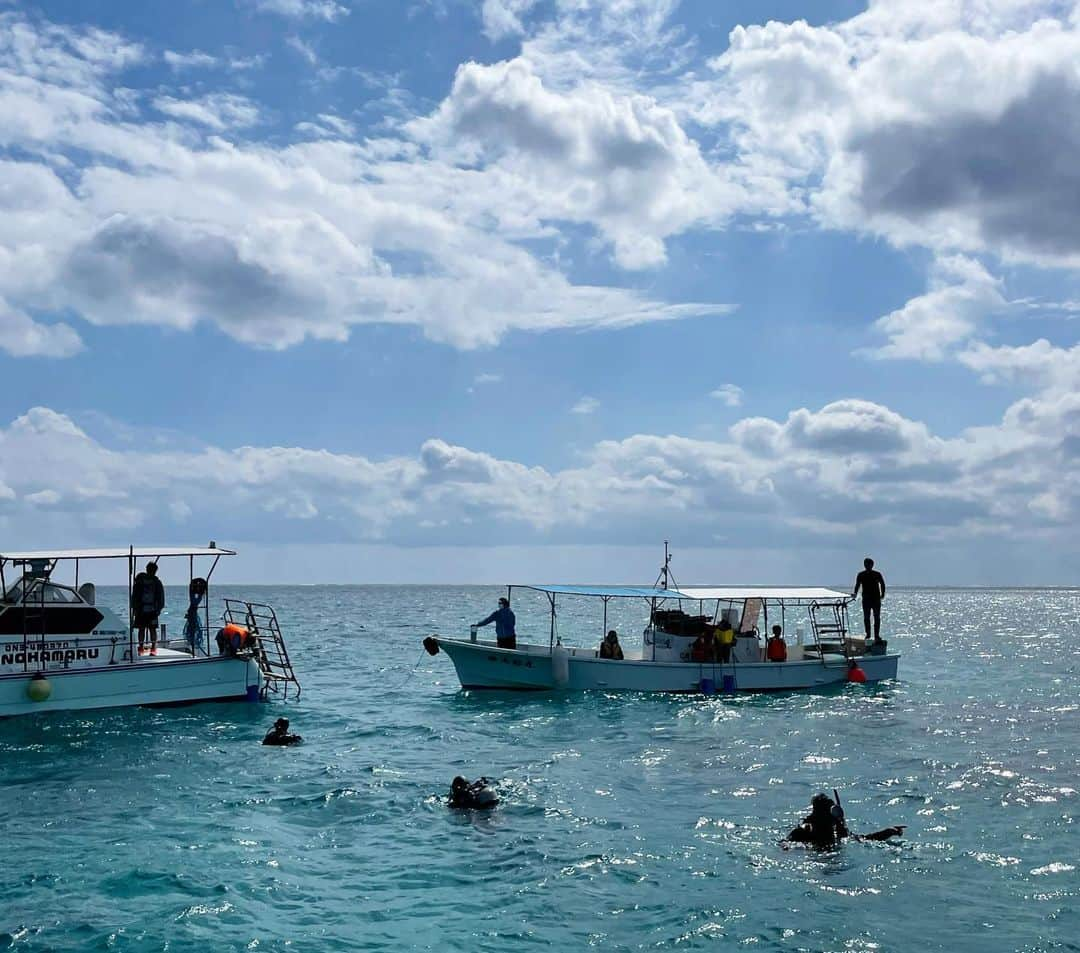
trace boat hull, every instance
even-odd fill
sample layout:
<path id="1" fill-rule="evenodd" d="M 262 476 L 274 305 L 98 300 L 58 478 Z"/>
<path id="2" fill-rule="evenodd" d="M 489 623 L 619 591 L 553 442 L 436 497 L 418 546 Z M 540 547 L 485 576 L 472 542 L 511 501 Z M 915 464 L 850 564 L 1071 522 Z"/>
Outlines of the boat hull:
<path id="1" fill-rule="evenodd" d="M 586 690 L 685 693 L 702 691 L 702 682 L 711 683 L 719 693 L 727 685 L 729 691 L 748 692 L 788 691 L 822 688 L 847 682 L 848 662 L 843 657 L 785 662 L 715 663 L 659 662 L 631 659 L 615 661 L 598 658 L 593 650 L 569 649 L 565 684 L 557 684 L 549 647 L 524 645 L 516 649 L 503 649 L 489 643 L 438 638 L 438 645 L 451 659 L 464 689 L 515 690 Z M 858 661 L 868 683 L 897 678 L 898 654 L 860 656 Z"/>
<path id="2" fill-rule="evenodd" d="M 256 662 L 250 658 L 220 656 L 194 659 L 142 660 L 135 664 L 125 664 L 89 669 L 51 670 L 45 672 L 49 687 L 48 697 L 38 702 L 30 698 L 30 689 L 33 673 L 0 675 L 0 718 L 61 710 L 81 710 L 136 706 L 175 705 L 218 700 L 257 700 L 262 683 L 261 673 Z"/>

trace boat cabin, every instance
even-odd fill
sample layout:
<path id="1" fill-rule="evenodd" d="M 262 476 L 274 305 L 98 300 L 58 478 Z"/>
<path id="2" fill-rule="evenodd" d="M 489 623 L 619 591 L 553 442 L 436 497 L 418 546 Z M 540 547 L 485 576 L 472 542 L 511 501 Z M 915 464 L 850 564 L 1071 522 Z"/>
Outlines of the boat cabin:
<path id="1" fill-rule="evenodd" d="M 699 637 L 703 639 L 706 661 L 713 661 L 709 655 L 721 626 L 730 625 L 734 635 L 731 660 L 744 663 L 766 661 L 766 643 L 774 625 L 779 625 L 787 650 L 787 660 L 820 659 L 824 654 L 860 654 L 865 648 L 863 640 L 851 638 L 847 612 L 848 595 L 842 592 L 822 587 L 680 587 L 675 605 L 668 601 L 654 606 L 644 637 L 646 659 L 657 661 L 696 661 L 693 648 Z"/>
<path id="2" fill-rule="evenodd" d="M 234 553 L 211 544 L 208 548 L 145 548 L 68 550 L 49 552 L 20 552 L 0 554 L 0 674 L 60 667 L 65 669 L 129 663 L 135 658 L 134 632 L 130 608 L 132 590 L 137 572 L 146 561 L 158 562 L 169 557 L 187 557 L 189 592 L 199 591 L 199 599 L 191 603 L 192 614 L 186 629 L 207 632 L 210 626 L 207 583 L 220 557 Z M 127 567 L 127 610 L 119 613 L 106 606 L 99 606 L 95 584 L 79 579 L 85 562 L 103 559 L 125 560 Z M 208 646 L 194 645 L 194 639 L 169 641 L 164 625 L 159 635 L 163 660 L 180 655 L 208 654 Z M 196 559 L 210 559 L 203 577 L 195 575 Z M 60 565 L 70 580 L 56 579 Z"/>

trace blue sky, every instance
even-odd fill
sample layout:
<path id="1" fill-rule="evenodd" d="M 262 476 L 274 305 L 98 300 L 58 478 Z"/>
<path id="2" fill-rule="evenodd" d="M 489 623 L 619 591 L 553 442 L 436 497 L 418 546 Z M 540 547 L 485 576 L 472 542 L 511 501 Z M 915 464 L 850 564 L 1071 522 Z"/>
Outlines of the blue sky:
<path id="1" fill-rule="evenodd" d="M 896 583 L 1072 584 L 1080 490 L 1075 464 L 1080 451 L 1080 174 L 1072 157 L 1080 140 L 1080 6 L 1035 0 L 802 4 L 689 0 L 192 0 L 169 6 L 85 1 L 0 5 L 0 536 L 4 548 L 219 540 L 243 549 L 235 576 L 272 581 L 502 581 L 506 578 L 638 580 L 650 575 L 664 537 L 684 553 L 684 576 L 699 582 L 836 582 L 871 550 Z"/>

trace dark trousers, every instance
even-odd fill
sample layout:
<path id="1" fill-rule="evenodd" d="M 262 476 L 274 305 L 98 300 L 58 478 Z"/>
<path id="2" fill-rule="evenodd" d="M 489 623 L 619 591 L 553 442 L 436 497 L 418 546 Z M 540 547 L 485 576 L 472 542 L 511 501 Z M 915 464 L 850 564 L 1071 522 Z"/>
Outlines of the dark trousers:
<path id="1" fill-rule="evenodd" d="M 516 649 L 516 635 L 505 638 L 497 637 L 497 647 L 508 649 Z"/>
<path id="2" fill-rule="evenodd" d="M 873 634 L 874 639 L 880 638 L 880 626 L 881 606 L 881 602 L 871 602 L 863 601 L 863 608 L 864 626 L 867 640 L 871 638 L 871 613 L 874 621 Z"/>
<path id="3" fill-rule="evenodd" d="M 725 664 L 730 662 L 731 644 L 720 644 L 717 648 L 718 661 Z"/>

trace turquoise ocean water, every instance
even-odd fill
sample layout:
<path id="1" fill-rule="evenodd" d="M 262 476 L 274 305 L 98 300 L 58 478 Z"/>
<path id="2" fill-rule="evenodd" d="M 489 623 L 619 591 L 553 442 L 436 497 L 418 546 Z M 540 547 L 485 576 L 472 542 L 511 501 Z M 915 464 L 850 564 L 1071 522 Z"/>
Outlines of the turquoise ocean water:
<path id="1" fill-rule="evenodd" d="M 425 633 L 460 633 L 494 605 L 499 589 L 448 587 L 282 587 L 245 591 L 278 607 L 304 688 L 300 703 L 62 714 L 0 721 L 0 949 L 166 951 L 644 949 L 1080 951 L 1080 663 L 1080 591 L 893 591 L 886 604 L 885 633 L 902 655 L 900 682 L 877 688 L 846 687 L 828 693 L 737 697 L 463 694 L 447 657 L 420 654 Z M 906 823 L 908 836 L 896 844 L 851 844 L 832 854 L 782 849 L 778 843 L 817 790 L 839 788 L 854 830 Z M 504 803 L 488 817 L 447 811 L 441 798 L 457 773 L 496 778 Z M 590 644 L 600 635 L 599 605 L 568 602 L 559 619 L 564 641 Z M 260 736 L 280 713 L 306 738 L 300 749 L 263 749 Z M 521 632 L 547 640 L 547 619 L 538 598 L 514 598 Z M 643 622 L 638 606 L 623 606 L 611 618 L 631 643 Z M 179 631 L 182 593 L 170 591 L 172 625 Z"/>

